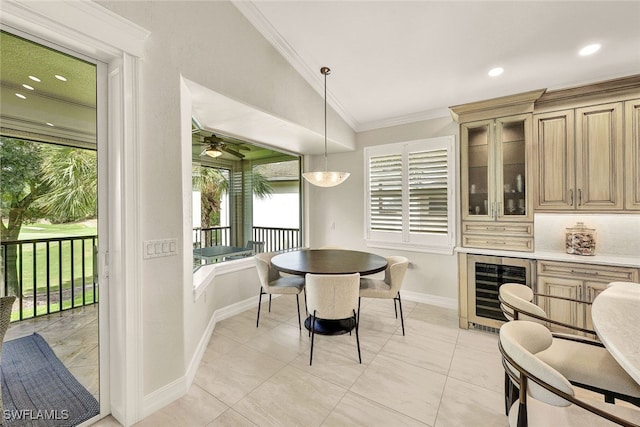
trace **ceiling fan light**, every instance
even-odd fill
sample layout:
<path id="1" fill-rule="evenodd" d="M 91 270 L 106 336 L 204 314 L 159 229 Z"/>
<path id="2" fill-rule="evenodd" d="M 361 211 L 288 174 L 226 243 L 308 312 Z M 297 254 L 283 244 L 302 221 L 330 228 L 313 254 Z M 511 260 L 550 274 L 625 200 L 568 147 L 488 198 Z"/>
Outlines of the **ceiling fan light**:
<path id="1" fill-rule="evenodd" d="M 302 174 L 305 179 L 310 183 L 317 186 L 322 187 L 333 187 L 338 185 L 345 181 L 351 174 L 347 172 L 327 171 L 322 172 L 318 171 L 319 172 L 308 172 Z"/>
<path id="2" fill-rule="evenodd" d="M 211 157 L 215 158 L 220 156 L 223 154 L 222 151 L 214 147 L 209 147 L 205 152 L 205 154 Z"/>

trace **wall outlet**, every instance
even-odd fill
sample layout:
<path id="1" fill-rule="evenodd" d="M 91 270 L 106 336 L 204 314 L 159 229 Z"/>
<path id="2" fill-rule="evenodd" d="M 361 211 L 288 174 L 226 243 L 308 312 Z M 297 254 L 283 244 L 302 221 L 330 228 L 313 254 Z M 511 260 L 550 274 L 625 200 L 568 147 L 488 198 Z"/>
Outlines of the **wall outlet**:
<path id="1" fill-rule="evenodd" d="M 169 239 L 151 240 L 144 241 L 143 254 L 143 258 L 147 259 L 177 255 L 177 239 L 173 238 Z"/>

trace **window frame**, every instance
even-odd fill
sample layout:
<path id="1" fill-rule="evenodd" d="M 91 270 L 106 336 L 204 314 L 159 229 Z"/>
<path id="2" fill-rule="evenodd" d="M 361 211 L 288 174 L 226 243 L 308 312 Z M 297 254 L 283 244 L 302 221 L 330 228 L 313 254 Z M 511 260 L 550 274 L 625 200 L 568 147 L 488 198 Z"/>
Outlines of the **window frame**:
<path id="1" fill-rule="evenodd" d="M 458 204 L 456 195 L 458 170 L 456 139 L 454 135 L 392 143 L 364 148 L 364 172 L 365 188 L 364 195 L 365 210 L 364 233 L 367 246 L 442 254 L 452 254 L 456 245 L 457 217 Z M 446 150 L 447 156 L 447 228 L 446 233 L 419 233 L 409 232 L 409 153 Z M 401 231 L 388 231 L 372 230 L 371 225 L 372 221 L 370 200 L 371 196 L 370 182 L 371 180 L 370 159 L 387 155 L 401 155 L 402 193 L 401 197 L 402 213 L 402 220 Z"/>

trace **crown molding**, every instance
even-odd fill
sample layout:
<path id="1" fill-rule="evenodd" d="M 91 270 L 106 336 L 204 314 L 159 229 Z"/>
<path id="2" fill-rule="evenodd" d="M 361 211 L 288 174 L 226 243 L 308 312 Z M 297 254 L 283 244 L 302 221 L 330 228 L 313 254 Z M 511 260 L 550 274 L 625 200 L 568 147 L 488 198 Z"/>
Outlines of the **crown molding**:
<path id="1" fill-rule="evenodd" d="M 312 69 L 306 64 L 295 50 L 282 36 L 259 10 L 252 1 L 240 0 L 231 0 L 231 2 L 245 17 L 285 59 L 309 84 L 310 86 L 322 96 L 324 92 L 324 80 L 318 70 Z M 345 110 L 335 96 L 332 95 L 330 90 L 327 90 L 327 102 L 353 130 L 357 130 L 360 124 Z"/>
<path id="2" fill-rule="evenodd" d="M 445 117 L 449 117 L 451 112 L 446 108 L 429 110 L 385 119 L 378 120 L 360 124 L 355 128 L 356 132 L 360 132 L 396 126 Z"/>

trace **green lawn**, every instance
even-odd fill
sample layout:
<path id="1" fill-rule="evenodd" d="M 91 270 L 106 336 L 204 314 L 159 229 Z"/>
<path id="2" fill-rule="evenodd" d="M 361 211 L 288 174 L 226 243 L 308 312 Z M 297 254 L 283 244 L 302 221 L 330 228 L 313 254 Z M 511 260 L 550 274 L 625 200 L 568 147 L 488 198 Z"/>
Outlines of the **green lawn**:
<path id="1" fill-rule="evenodd" d="M 72 248 L 71 241 L 27 244 L 22 245 L 22 253 L 18 255 L 18 270 L 22 277 L 23 298 L 27 303 L 23 309 L 23 318 L 33 317 L 33 299 L 34 293 L 40 298 L 46 298 L 47 289 L 52 296 L 52 300 L 56 301 L 59 297 L 60 286 L 62 286 L 63 294 L 62 303 L 64 308 L 70 307 L 72 301 L 70 293 L 71 283 L 74 282 L 74 306 L 82 305 L 82 284 L 91 285 L 94 280 L 94 250 L 91 239 L 74 241 Z M 88 236 L 92 236 L 98 234 L 94 223 L 46 224 L 30 224 L 22 227 L 19 239 L 26 240 Z M 94 301 L 93 288 L 85 289 L 85 301 L 90 302 Z M 46 303 L 39 302 L 37 310 L 39 315 L 46 313 Z M 50 312 L 59 311 L 59 302 L 52 302 L 50 306 Z M 16 311 L 11 318 L 15 318 L 20 314 Z"/>

